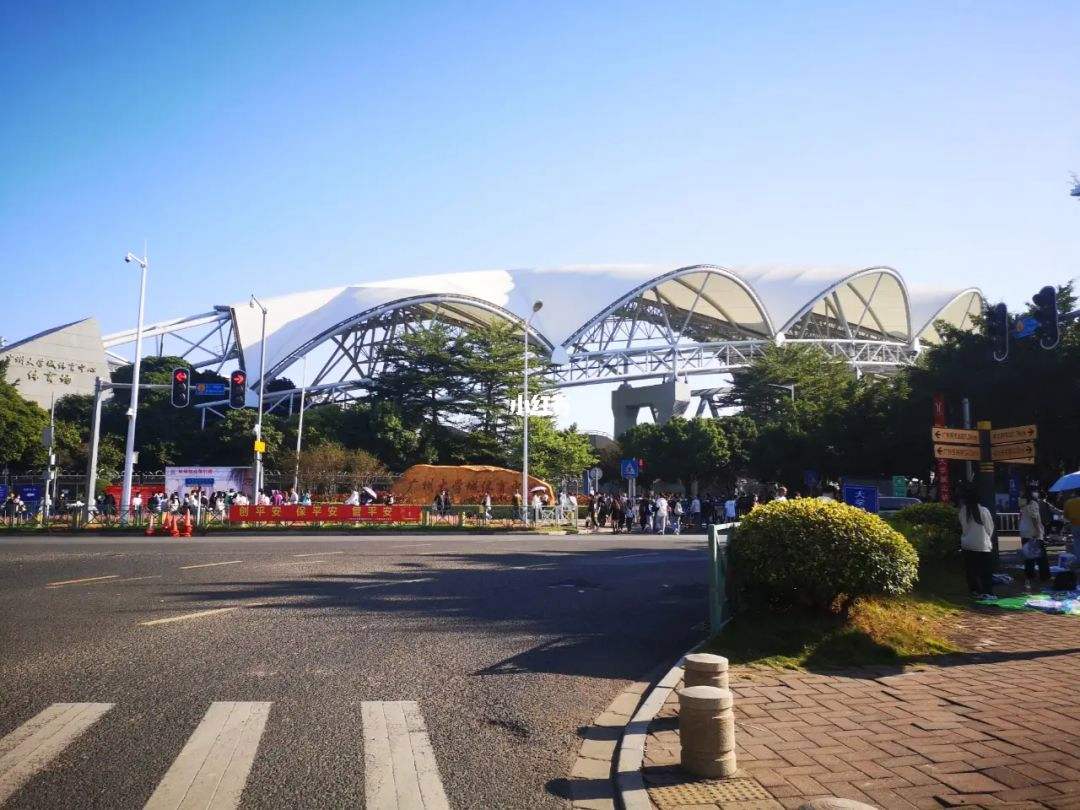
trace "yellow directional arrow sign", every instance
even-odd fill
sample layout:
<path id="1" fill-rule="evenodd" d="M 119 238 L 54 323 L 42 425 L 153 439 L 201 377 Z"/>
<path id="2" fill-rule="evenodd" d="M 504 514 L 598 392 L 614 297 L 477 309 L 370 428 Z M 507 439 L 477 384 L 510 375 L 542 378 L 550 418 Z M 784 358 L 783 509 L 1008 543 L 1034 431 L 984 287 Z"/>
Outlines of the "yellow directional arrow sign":
<path id="1" fill-rule="evenodd" d="M 971 445 L 979 445 L 979 432 L 975 430 L 934 427 L 931 434 L 933 442 L 942 442 Z"/>
<path id="2" fill-rule="evenodd" d="M 976 446 L 935 444 L 934 449 L 935 458 L 949 459 L 971 461 L 979 461 L 981 457 L 980 448 Z"/>
<path id="3" fill-rule="evenodd" d="M 1008 428 L 990 430 L 991 444 L 1005 444 L 1014 442 L 1031 441 L 1037 438 L 1037 426 L 1033 424 Z"/>
<path id="4" fill-rule="evenodd" d="M 1008 444 L 992 445 L 991 452 L 991 458 L 995 461 L 1016 461 L 1016 463 L 1025 463 L 1017 460 L 1022 459 L 1033 458 L 1035 454 L 1035 448 L 1033 442 L 1027 441 Z"/>

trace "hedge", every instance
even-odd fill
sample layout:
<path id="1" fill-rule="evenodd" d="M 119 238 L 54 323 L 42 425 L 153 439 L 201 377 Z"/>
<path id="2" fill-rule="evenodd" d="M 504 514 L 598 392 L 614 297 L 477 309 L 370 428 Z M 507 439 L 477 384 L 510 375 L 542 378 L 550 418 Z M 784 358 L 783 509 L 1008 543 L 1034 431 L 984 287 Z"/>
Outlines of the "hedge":
<path id="1" fill-rule="evenodd" d="M 731 541 L 731 564 L 742 599 L 775 608 L 803 605 L 822 611 L 839 607 L 845 614 L 856 597 L 877 594 L 903 594 L 911 591 L 918 577 L 918 555 L 906 538 L 877 516 L 854 507 L 831 501 L 801 499 L 769 503 L 754 509 L 742 520 Z"/>
<path id="2" fill-rule="evenodd" d="M 905 535 L 915 548 L 922 560 L 935 559 L 946 559 L 959 556 L 961 533 L 957 509 L 949 504 L 937 503 L 913 504 L 899 511 L 888 520 L 893 527 Z"/>

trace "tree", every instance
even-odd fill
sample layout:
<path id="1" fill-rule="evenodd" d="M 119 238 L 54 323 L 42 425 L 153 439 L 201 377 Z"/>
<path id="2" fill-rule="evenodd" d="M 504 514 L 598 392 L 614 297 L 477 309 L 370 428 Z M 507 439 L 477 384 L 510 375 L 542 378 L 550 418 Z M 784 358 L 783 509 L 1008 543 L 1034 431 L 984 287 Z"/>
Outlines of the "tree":
<path id="1" fill-rule="evenodd" d="M 669 483 L 682 482 L 687 485 L 717 481 L 730 476 L 731 453 L 725 426 L 717 420 L 698 418 L 687 420 L 681 417 L 674 417 L 662 425 L 650 424 L 637 425 L 623 435 L 621 442 L 626 455 L 646 460 L 644 481 L 651 481 L 657 478 Z"/>
<path id="2" fill-rule="evenodd" d="M 575 424 L 564 430 L 555 429 L 553 420 L 547 417 L 529 417 L 529 473 L 558 486 L 563 479 L 578 478 L 597 461 L 597 457 L 586 435 L 579 433 Z M 507 466 L 520 468 L 523 438 L 521 431 L 517 429 L 510 449 Z"/>
<path id="3" fill-rule="evenodd" d="M 0 360 L 0 463 L 16 469 L 24 469 L 43 465 L 46 461 L 46 450 L 42 443 L 43 430 L 49 425 L 49 414 L 35 403 L 21 397 L 16 386 L 6 381 L 8 360 Z"/>
<path id="4" fill-rule="evenodd" d="M 299 481 L 301 487 L 310 489 L 317 494 L 332 495 L 345 488 L 358 488 L 369 485 L 379 478 L 387 475 L 389 471 L 379 460 L 364 450 L 350 450 L 337 442 L 327 441 L 300 452 Z M 296 452 L 284 453 L 282 460 L 282 470 L 287 472 L 296 469 Z"/>

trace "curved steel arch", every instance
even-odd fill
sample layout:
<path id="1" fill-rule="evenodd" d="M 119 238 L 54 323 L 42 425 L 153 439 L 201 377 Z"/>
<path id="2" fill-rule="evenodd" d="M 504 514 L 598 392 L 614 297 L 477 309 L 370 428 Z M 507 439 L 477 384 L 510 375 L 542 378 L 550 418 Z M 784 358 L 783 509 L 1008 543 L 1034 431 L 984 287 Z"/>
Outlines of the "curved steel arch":
<path id="1" fill-rule="evenodd" d="M 757 293 L 749 283 L 728 269 L 718 265 L 700 264 L 680 268 L 660 275 L 638 285 L 602 309 L 579 328 L 562 343 L 565 348 L 580 340 L 582 336 L 602 322 L 620 308 L 633 301 L 650 290 L 670 280 L 677 280 L 688 275 L 704 272 L 724 278 L 733 282 L 747 293 L 761 316 L 770 336 L 774 334 L 771 318 Z M 708 302 L 722 313 L 724 309 L 713 302 Z"/>
<path id="2" fill-rule="evenodd" d="M 910 343 L 912 338 L 910 298 L 906 283 L 900 274 L 893 268 L 882 265 L 862 269 L 849 274 L 831 284 L 802 307 L 784 324 L 777 334 L 783 336 L 814 308 L 819 302 L 828 301 L 828 297 L 857 278 L 878 274 L 889 276 L 897 282 L 902 295 L 907 330 L 906 341 Z M 886 341 L 888 340 L 888 334 L 870 306 L 874 293 L 871 294 L 869 301 L 863 299 L 862 295 L 852 288 L 852 292 L 858 297 L 865 307 L 865 314 L 870 314 L 877 322 Z"/>
<path id="3" fill-rule="evenodd" d="M 471 322 L 477 324 L 482 323 L 453 305 L 462 305 L 488 312 L 510 323 L 525 325 L 525 321 L 510 311 L 484 300 L 464 295 L 439 293 L 407 297 L 366 309 L 327 328 L 291 351 L 266 371 L 266 379 L 273 379 L 302 357 L 327 342 L 352 332 L 377 318 L 417 307 L 435 305 L 437 314 L 439 308 L 445 308 L 454 320 Z M 530 336 L 542 344 L 545 352 L 550 353 L 554 347 L 549 340 L 534 328 L 529 327 Z M 258 384 L 258 380 L 251 380 L 252 388 Z"/>
<path id="4" fill-rule="evenodd" d="M 943 305 L 936 310 L 933 314 L 913 335 L 912 341 L 921 339 L 923 334 L 939 320 L 941 315 L 959 300 L 965 296 L 973 294 L 977 296 L 979 301 L 984 304 L 986 300 L 982 290 L 976 287 L 971 287 L 963 290 L 954 295 Z M 958 328 L 963 329 L 964 323 L 970 314 L 970 306 L 965 312 L 965 316 Z"/>

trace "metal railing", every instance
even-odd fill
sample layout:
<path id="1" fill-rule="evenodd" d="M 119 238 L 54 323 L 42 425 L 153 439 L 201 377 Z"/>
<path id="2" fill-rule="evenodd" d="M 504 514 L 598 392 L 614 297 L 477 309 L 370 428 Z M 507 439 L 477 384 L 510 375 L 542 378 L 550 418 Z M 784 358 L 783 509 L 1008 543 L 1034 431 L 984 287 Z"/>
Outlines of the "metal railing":
<path id="1" fill-rule="evenodd" d="M 1015 533 L 1019 531 L 1019 522 L 1020 516 L 1019 512 L 997 512 L 995 518 L 996 528 L 998 532 L 1009 533 Z"/>
<path id="2" fill-rule="evenodd" d="M 728 554 L 730 537 L 737 523 L 709 524 L 708 530 L 709 572 L 709 622 L 711 635 L 715 635 L 730 621 L 733 615 L 732 595 L 730 585 L 730 572 Z"/>

